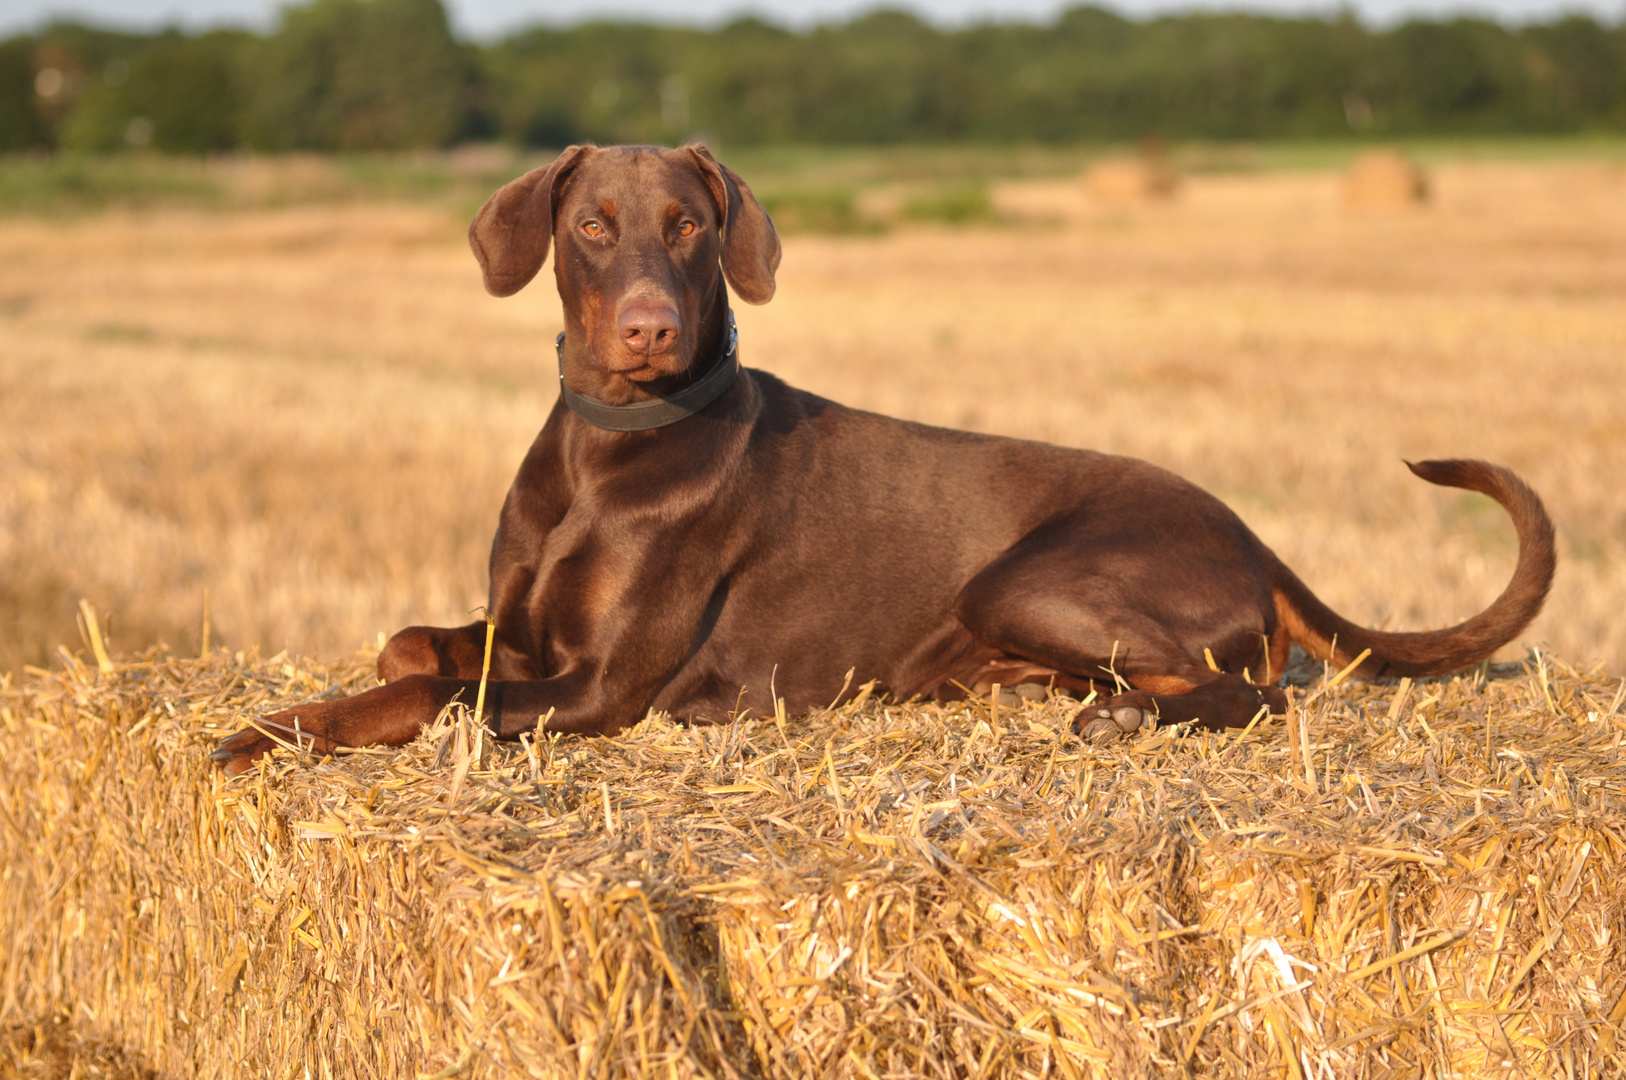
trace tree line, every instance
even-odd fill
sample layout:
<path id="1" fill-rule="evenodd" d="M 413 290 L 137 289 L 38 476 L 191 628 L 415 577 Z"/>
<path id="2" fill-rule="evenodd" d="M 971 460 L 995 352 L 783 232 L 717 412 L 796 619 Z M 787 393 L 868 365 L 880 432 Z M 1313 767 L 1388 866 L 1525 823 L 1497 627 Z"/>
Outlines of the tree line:
<path id="1" fill-rule="evenodd" d="M 0 43 L 0 152 L 58 149 L 95 152 L 147 147 L 168 152 L 403 150 L 487 139 L 546 148 L 574 142 L 670 142 L 699 135 L 728 144 L 895 144 L 915 142 L 1071 142 L 1156 136 L 1206 139 L 1626 131 L 1626 28 L 1577 14 L 1517 27 L 1481 19 L 1415 20 L 1387 29 L 1371 29 L 1348 14 L 1327 18 L 1194 13 L 1133 20 L 1096 6 L 1074 7 L 1049 24 L 989 23 L 947 30 L 894 10 L 841 23 L 797 32 L 749 17 L 712 30 L 617 22 L 526 29 L 486 46 L 455 39 L 440 0 L 317 0 L 285 10 L 275 31 L 131 34 L 66 22 Z"/>

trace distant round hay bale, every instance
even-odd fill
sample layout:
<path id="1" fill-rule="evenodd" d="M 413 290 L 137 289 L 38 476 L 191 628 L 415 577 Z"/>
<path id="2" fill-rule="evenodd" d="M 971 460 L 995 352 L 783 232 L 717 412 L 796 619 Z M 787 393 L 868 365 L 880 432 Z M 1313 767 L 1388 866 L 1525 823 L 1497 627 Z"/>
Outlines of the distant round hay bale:
<path id="1" fill-rule="evenodd" d="M 1355 160 L 1346 174 L 1344 189 L 1345 204 L 1352 209 L 1398 208 L 1422 205 L 1428 198 L 1428 181 L 1422 170 L 1397 149 L 1385 148 L 1363 152 Z"/>
<path id="2" fill-rule="evenodd" d="M 1171 198 L 1179 187 L 1179 176 L 1159 157 L 1143 157 L 1133 158 L 1109 158 L 1091 164 L 1083 171 L 1082 182 L 1085 189 L 1092 197 L 1108 202 L 1121 203 L 1149 202 Z"/>

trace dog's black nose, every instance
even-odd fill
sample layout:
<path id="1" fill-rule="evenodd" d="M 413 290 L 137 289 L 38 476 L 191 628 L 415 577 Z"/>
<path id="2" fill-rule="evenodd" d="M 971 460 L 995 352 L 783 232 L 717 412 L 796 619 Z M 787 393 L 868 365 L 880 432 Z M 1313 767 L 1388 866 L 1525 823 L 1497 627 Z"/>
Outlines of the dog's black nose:
<path id="1" fill-rule="evenodd" d="M 619 331 L 626 347 L 635 353 L 652 356 L 670 351 L 676 345 L 680 327 L 679 313 L 670 306 L 656 303 L 638 302 L 629 304 L 622 309 L 618 322 Z"/>

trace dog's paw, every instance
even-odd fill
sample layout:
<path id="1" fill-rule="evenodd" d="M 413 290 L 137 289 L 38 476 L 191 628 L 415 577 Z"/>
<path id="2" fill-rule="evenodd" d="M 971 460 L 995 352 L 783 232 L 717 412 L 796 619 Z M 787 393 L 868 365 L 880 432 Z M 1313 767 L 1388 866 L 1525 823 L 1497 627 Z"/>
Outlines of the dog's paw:
<path id="1" fill-rule="evenodd" d="M 228 776 L 238 776 L 252 769 L 255 762 L 280 744 L 251 726 L 221 740 L 217 747 L 210 755 L 210 760 Z"/>
<path id="2" fill-rule="evenodd" d="M 1072 720 L 1073 730 L 1085 741 L 1099 745 L 1129 737 L 1139 730 L 1149 717 L 1155 719 L 1156 711 L 1147 695 L 1132 692 L 1115 696 L 1098 706 L 1090 706 L 1080 711 Z"/>
<path id="3" fill-rule="evenodd" d="M 286 747 L 317 754 L 330 753 L 341 744 L 310 729 L 319 723 L 319 706 L 308 705 L 299 709 L 276 713 L 223 739 L 210 755 L 211 760 L 229 776 L 240 775 L 252 769 L 256 761 L 277 747 Z"/>

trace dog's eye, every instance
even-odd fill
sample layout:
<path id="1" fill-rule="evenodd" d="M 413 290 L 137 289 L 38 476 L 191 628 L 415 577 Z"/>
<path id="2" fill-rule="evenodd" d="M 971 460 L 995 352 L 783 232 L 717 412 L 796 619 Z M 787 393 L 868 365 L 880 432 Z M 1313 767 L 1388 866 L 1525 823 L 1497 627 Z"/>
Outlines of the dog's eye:
<path id="1" fill-rule="evenodd" d="M 597 237 L 603 235 L 604 231 L 602 224 L 596 221 L 591 220 L 582 224 L 581 228 L 584 233 L 590 237 Z"/>
<path id="2" fill-rule="evenodd" d="M 698 227 L 693 221 L 686 220 L 679 225 L 678 230 L 678 235 L 682 237 L 686 237 L 690 236 L 696 232 Z"/>

